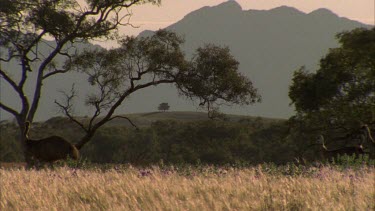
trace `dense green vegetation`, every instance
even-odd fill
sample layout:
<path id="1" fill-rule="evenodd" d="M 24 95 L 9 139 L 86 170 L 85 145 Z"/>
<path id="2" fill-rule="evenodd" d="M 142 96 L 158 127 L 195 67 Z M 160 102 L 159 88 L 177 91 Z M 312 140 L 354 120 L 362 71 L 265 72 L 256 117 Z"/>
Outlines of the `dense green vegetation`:
<path id="1" fill-rule="evenodd" d="M 264 161 L 284 162 L 291 159 L 292 152 L 284 158 L 277 157 L 286 146 L 281 147 L 276 138 L 286 132 L 281 120 L 273 120 L 257 118 L 233 117 L 226 121 L 212 120 L 201 120 L 193 121 L 188 119 L 178 118 L 179 114 L 184 117 L 185 113 L 175 113 L 170 112 L 163 114 L 168 119 L 156 121 L 148 125 L 141 125 L 139 130 L 120 124 L 113 124 L 98 131 L 91 143 L 81 150 L 83 158 L 92 162 L 107 163 L 113 163 L 154 164 L 162 161 L 166 163 L 210 163 L 217 164 L 241 162 L 258 163 Z M 36 124 L 30 133 L 31 137 L 40 138 L 53 134 L 61 136 L 73 142 L 78 139 L 82 132 L 65 118 L 54 118 L 43 123 Z M 1 161 L 17 161 L 22 160 L 21 145 L 16 141 L 17 135 L 16 126 L 11 124 L 3 124 L 1 130 L 5 132 L 1 134 Z M 147 115 L 151 119 L 156 116 L 161 119 L 161 113 L 152 113 Z M 273 152 L 266 150 L 264 147 L 278 149 Z M 196 113 L 197 117 L 203 118 L 202 114 Z M 167 120 L 173 116 L 176 120 Z"/>
<path id="2" fill-rule="evenodd" d="M 224 120 L 199 120 L 185 119 L 186 112 L 159 112 L 154 113 L 131 115 L 138 122 L 143 122 L 138 130 L 133 127 L 122 124 L 124 122 L 116 122 L 106 127 L 101 128 L 93 138 L 92 142 L 88 143 L 81 151 L 83 161 L 95 163 L 130 163 L 134 165 L 167 164 L 177 165 L 184 164 L 226 164 L 243 165 L 265 163 L 285 164 L 299 161 L 303 163 L 302 157 L 309 162 L 323 159 L 320 145 L 314 144 L 313 137 L 307 137 L 303 140 L 290 135 L 290 122 L 284 120 L 256 118 L 241 116 L 229 116 Z M 45 122 L 36 124 L 30 133 L 31 137 L 40 138 L 54 134 L 61 136 L 73 142 L 79 138 L 82 133 L 78 127 L 71 123 L 65 118 L 54 118 Z M 8 124 L 2 124 L 1 129 L 0 162 L 23 161 L 21 146 L 16 140 L 17 134 L 16 125 Z M 203 117 L 202 113 L 188 112 L 198 119 Z M 145 116 L 151 119 L 159 119 L 147 125 Z"/>
<path id="3" fill-rule="evenodd" d="M 341 47 L 331 49 L 327 55 L 320 60 L 320 65 L 319 69 L 313 72 L 307 70 L 303 67 L 295 72 L 289 92 L 289 96 L 296 109 L 296 114 L 293 118 L 293 121 L 304 126 L 303 133 L 318 134 L 322 134 L 331 142 L 338 145 L 338 142 L 347 141 L 351 144 L 359 144 L 358 138 L 359 128 L 364 125 L 368 126 L 370 130 L 374 133 L 375 129 L 375 27 L 370 29 L 360 28 L 347 32 L 343 32 L 336 35 Z M 367 147 L 375 147 L 371 142 L 375 142 L 369 140 L 361 143 Z"/>

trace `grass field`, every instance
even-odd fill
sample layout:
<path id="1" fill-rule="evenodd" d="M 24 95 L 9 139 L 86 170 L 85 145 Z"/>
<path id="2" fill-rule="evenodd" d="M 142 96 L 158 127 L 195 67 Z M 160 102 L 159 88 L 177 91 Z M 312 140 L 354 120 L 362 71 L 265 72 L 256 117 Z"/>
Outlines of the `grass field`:
<path id="1" fill-rule="evenodd" d="M 0 181 L 1 193 L 0 210 L 375 210 L 375 167 L 364 167 L 356 170 L 350 169 L 342 170 L 328 166 L 319 168 L 308 168 L 297 174 L 288 175 L 289 169 L 282 172 L 268 170 L 261 166 L 237 169 L 212 167 L 179 169 L 170 167 L 162 169 L 158 167 L 143 169 L 128 167 L 112 167 L 108 169 L 73 169 L 66 167 L 57 168 L 53 170 L 48 169 L 40 170 L 26 170 L 21 167 L 0 169 Z"/>

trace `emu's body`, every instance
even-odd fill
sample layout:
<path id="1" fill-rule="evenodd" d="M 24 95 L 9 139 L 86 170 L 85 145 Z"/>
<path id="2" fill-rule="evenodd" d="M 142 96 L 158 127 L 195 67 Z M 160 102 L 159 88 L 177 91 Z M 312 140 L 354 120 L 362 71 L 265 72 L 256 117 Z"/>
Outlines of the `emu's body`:
<path id="1" fill-rule="evenodd" d="M 26 139 L 26 144 L 27 152 L 32 156 L 39 160 L 47 162 L 53 162 L 58 160 L 65 159 L 69 156 L 72 158 L 77 160 L 79 157 L 79 153 L 75 146 L 74 146 L 63 138 L 56 136 L 52 136 L 42 139 L 38 140 L 34 140 Z"/>
<path id="2" fill-rule="evenodd" d="M 326 157 L 330 158 L 335 157 L 338 155 L 351 155 L 355 154 L 356 155 L 363 154 L 365 153 L 361 144 L 360 145 L 350 146 L 345 146 L 340 148 L 334 149 L 329 149 L 326 147 L 324 138 L 321 134 L 320 136 L 318 136 L 317 140 L 319 144 L 322 144 L 322 148 L 324 153 Z"/>
<path id="3" fill-rule="evenodd" d="M 53 162 L 58 160 L 65 159 L 69 156 L 76 160 L 79 158 L 79 152 L 76 147 L 64 139 L 57 136 L 53 136 L 42 139 L 37 140 L 33 140 L 28 138 L 29 124 L 27 121 L 25 124 L 26 152 L 27 154 L 27 159 L 30 159 L 32 157 L 40 161 L 47 162 Z"/>

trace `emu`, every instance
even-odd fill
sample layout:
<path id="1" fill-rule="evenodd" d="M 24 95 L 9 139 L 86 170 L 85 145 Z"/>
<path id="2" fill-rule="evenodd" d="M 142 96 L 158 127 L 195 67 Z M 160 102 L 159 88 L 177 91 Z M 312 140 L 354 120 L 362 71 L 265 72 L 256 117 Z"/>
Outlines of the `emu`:
<path id="1" fill-rule="evenodd" d="M 364 152 L 362 144 L 353 146 L 345 146 L 340 148 L 334 149 L 328 149 L 325 144 L 325 140 L 323 135 L 319 135 L 317 138 L 317 142 L 322 145 L 323 150 L 326 157 L 329 158 L 334 158 L 338 155 L 351 155 L 355 154 L 356 155 L 363 154 L 366 152 Z"/>
<path id="2" fill-rule="evenodd" d="M 29 164 L 30 159 L 33 158 L 39 161 L 48 162 L 51 164 L 55 161 L 65 159 L 69 156 L 77 161 L 79 158 L 79 152 L 77 148 L 69 142 L 62 138 L 58 136 L 51 136 L 43 139 L 35 140 L 30 139 L 28 135 L 30 127 L 30 123 L 25 121 L 25 128 L 24 135 L 26 142 L 26 158 Z"/>

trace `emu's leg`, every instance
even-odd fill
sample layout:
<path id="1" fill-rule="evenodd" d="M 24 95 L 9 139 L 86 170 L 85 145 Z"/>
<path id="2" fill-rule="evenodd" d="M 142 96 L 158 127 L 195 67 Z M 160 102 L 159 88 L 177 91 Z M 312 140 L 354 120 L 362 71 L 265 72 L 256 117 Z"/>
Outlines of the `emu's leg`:
<path id="1" fill-rule="evenodd" d="M 34 157 L 30 154 L 29 153 L 25 153 L 26 169 L 29 169 L 27 170 L 31 169 L 36 166 L 36 161 Z"/>
<path id="2" fill-rule="evenodd" d="M 45 167 L 45 163 L 39 160 L 36 160 L 36 164 L 35 165 L 37 170 L 40 170 L 44 168 Z"/>
<path id="3" fill-rule="evenodd" d="M 51 170 L 55 170 L 55 168 L 53 164 L 53 162 L 48 162 L 49 167 Z"/>

